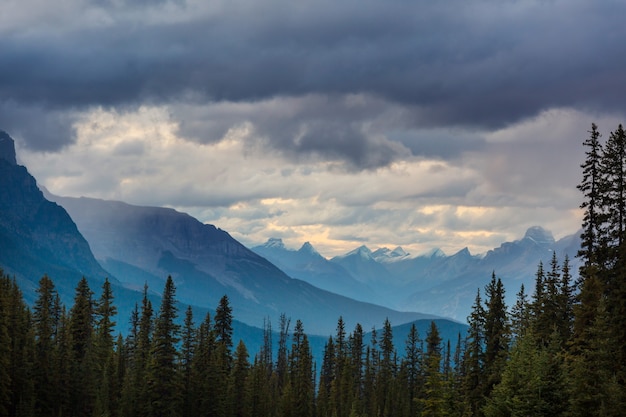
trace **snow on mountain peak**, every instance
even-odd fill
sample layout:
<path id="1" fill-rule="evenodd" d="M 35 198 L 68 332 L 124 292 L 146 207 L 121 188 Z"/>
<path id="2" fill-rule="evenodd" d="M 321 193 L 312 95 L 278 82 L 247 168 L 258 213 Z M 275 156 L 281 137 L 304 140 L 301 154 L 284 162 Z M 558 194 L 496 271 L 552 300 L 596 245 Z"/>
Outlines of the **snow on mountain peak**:
<path id="1" fill-rule="evenodd" d="M 405 257 L 409 255 L 402 247 L 398 246 L 392 252 L 391 250 L 390 256 L 395 258 L 398 257 Z"/>
<path id="2" fill-rule="evenodd" d="M 353 255 L 358 255 L 362 257 L 363 258 L 368 259 L 372 258 L 372 254 L 371 250 L 364 245 L 361 246 L 347 253 L 347 254 L 343 256 L 346 257 Z"/>
<path id="3" fill-rule="evenodd" d="M 264 247 L 269 248 L 285 249 L 284 243 L 283 242 L 281 238 L 269 238 L 267 242 L 263 245 Z"/>
<path id="4" fill-rule="evenodd" d="M 552 233 L 539 226 L 533 226 L 528 229 L 525 234 L 524 239 L 529 239 L 540 245 L 552 245 L 556 242 L 552 234 Z"/>

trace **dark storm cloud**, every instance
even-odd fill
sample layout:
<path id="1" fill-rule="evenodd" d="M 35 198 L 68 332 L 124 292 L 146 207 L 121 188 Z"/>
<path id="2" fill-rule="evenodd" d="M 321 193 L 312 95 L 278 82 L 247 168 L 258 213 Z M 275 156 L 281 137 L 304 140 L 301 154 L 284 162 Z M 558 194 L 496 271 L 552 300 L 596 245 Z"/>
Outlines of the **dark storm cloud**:
<path id="1" fill-rule="evenodd" d="M 57 110 L 38 105 L 23 105 L 10 101 L 0 102 L 0 126 L 27 147 L 44 151 L 55 151 L 74 140 L 75 134 L 71 126 L 75 119 L 71 112 Z"/>
<path id="2" fill-rule="evenodd" d="M 166 104 L 173 100 L 199 104 L 223 101 L 252 103 L 277 97 L 364 94 L 411 110 L 414 125 L 429 128 L 448 126 L 487 128 L 503 127 L 552 107 L 574 107 L 616 112 L 626 112 L 626 105 L 619 87 L 626 84 L 624 48 L 626 3 L 611 1 L 537 1 L 533 2 L 495 1 L 385 1 L 360 1 L 282 2 L 218 2 L 214 10 L 202 10 L 180 19 L 156 18 L 161 4 L 163 13 L 184 14 L 193 6 L 180 3 L 173 13 L 169 2 L 145 2 L 149 12 L 144 20 L 137 19 L 136 4 L 126 9 L 100 2 L 109 19 L 107 25 L 34 30 L 16 29 L 1 33 L 0 97 L 19 108 L 51 109 L 59 117 L 57 125 L 68 124 L 74 111 L 96 106 L 134 107 L 143 103 Z M 267 134 L 269 146 L 297 154 L 312 154 L 329 158 L 344 158 L 357 167 L 383 166 L 402 153 L 385 141 L 377 140 L 361 126 L 343 126 L 334 118 L 312 118 L 287 125 L 281 136 L 272 121 L 254 127 Z M 54 150 L 73 137 L 66 133 L 63 140 L 31 140 L 30 146 Z M 203 123 L 188 118 L 182 128 L 197 129 L 196 136 L 206 137 L 214 131 L 202 131 Z M 414 152 L 436 153 L 443 151 L 404 142 Z M 16 129 L 26 129 L 15 119 Z"/>

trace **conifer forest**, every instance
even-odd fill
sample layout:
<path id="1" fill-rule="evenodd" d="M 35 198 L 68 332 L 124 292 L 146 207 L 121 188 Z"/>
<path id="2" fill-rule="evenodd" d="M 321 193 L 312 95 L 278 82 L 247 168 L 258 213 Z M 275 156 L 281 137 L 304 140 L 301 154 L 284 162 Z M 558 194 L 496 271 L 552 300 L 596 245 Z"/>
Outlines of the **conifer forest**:
<path id="1" fill-rule="evenodd" d="M 118 317 L 110 283 L 105 280 L 96 297 L 84 278 L 77 284 L 72 306 L 63 305 L 55 289 L 54 277 L 41 277 L 35 302 L 28 306 L 14 278 L 0 273 L 0 416 L 249 417 L 275 417 L 597 416 L 623 416 L 626 405 L 626 134 L 621 125 L 604 140 L 594 123 L 584 143 L 585 158 L 581 166 L 582 245 L 577 256 L 583 261 L 579 271 L 570 270 L 570 259 L 553 257 L 549 264 L 538 263 L 534 288 L 506 288 L 517 294 L 510 306 L 505 301 L 505 289 L 496 272 L 477 290 L 466 334 L 458 334 L 458 340 L 444 343 L 434 322 L 426 334 L 419 334 L 414 324 L 403 346 L 394 346 L 391 323 L 387 320 L 381 329 L 346 328 L 339 316 L 335 333 L 328 338 L 322 358 L 313 358 L 304 323 L 281 316 L 279 323 L 265 323 L 263 348 L 250 353 L 243 342 L 233 340 L 233 311 L 225 295 L 210 316 L 194 317 L 191 309 L 178 311 L 174 281 L 168 276 L 159 306 L 151 304 L 145 288 L 143 302 L 136 306 L 130 318 Z M 124 336 L 114 331 L 117 321 L 129 322 Z"/>

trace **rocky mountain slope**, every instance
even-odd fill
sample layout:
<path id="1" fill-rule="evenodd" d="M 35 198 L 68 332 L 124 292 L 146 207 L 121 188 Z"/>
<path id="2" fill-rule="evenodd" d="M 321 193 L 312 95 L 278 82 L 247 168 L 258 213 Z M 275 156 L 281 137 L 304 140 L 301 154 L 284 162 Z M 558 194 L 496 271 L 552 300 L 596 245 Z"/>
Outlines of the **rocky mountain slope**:
<path id="1" fill-rule="evenodd" d="M 17 164 L 13 140 L 4 132 L 0 132 L 0 267 L 11 276 L 15 276 L 27 299 L 32 299 L 39 279 L 45 274 L 55 277 L 61 293 L 71 296 L 75 285 L 82 276 L 88 277 L 93 284 L 98 285 L 109 275 L 96 260 L 87 243 L 66 211 L 56 203 L 47 200 L 38 187 L 35 179 L 30 175 L 25 167 Z"/>

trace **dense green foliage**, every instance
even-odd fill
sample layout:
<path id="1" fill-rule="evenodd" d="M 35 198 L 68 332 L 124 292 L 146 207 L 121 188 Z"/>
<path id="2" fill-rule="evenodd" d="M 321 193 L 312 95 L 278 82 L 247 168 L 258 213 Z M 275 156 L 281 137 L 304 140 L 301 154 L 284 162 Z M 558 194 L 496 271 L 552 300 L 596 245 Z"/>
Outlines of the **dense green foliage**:
<path id="1" fill-rule="evenodd" d="M 468 333 L 460 336 L 453 350 L 450 341 L 443 341 L 434 322 L 423 338 L 412 325 L 400 355 L 393 341 L 393 328 L 388 320 L 366 340 L 360 324 L 350 333 L 339 316 L 336 333 L 328 338 L 318 370 L 301 320 L 290 331 L 291 320 L 283 315 L 280 320 L 276 355 L 273 350 L 271 323 L 265 322 L 263 347 L 252 357 L 242 340 L 235 344 L 232 338 L 233 312 L 226 295 L 220 301 L 213 319 L 209 314 L 197 324 L 190 307 L 179 325 L 173 278 L 168 276 L 158 312 L 153 309 L 145 287 L 143 301 L 131 314 L 127 336 L 113 336 L 117 313 L 110 284 L 105 280 L 97 300 L 84 278 L 77 285 L 73 304 L 68 311 L 60 301 L 51 278 L 41 277 L 34 306 L 28 308 L 15 281 L 0 271 L 0 416 L 199 416 L 240 417 L 291 416 L 295 417 L 420 416 L 620 416 L 626 404 L 626 135 L 620 126 L 603 146 L 595 124 L 583 145 L 587 148 L 580 191 L 584 194 L 582 247 L 578 255 L 584 262 L 575 281 L 567 257 L 560 264 L 555 253 L 549 265 L 538 264 L 533 295 L 529 297 L 522 285 L 512 308 L 505 306 L 505 288 L 495 272 L 482 292 L 478 289 L 470 317 Z"/>

